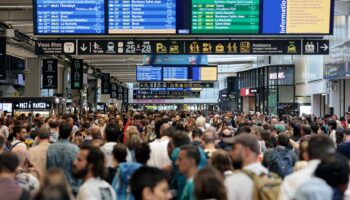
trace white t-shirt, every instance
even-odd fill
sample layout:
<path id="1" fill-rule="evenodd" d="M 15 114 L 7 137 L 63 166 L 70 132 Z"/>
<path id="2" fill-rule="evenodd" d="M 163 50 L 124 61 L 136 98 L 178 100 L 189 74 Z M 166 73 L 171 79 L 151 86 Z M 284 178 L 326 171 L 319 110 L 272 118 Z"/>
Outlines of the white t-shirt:
<path id="1" fill-rule="evenodd" d="M 112 187 L 105 181 L 98 178 L 89 178 L 89 179 L 85 181 L 83 185 L 79 188 L 79 191 L 76 200 L 114 200 L 116 199 L 116 195 Z"/>
<path id="2" fill-rule="evenodd" d="M 164 136 L 160 139 L 157 139 L 149 144 L 151 152 L 150 154 L 150 158 L 147 163 L 148 166 L 162 168 L 167 165 L 171 165 L 171 161 L 169 157 L 167 149 L 170 138 L 166 136 Z"/>
<path id="3" fill-rule="evenodd" d="M 101 151 L 105 154 L 106 162 L 105 162 L 107 167 L 114 167 L 112 166 L 113 164 L 113 153 L 112 155 L 113 147 L 118 143 L 114 142 L 109 142 L 105 143 L 101 148 Z"/>

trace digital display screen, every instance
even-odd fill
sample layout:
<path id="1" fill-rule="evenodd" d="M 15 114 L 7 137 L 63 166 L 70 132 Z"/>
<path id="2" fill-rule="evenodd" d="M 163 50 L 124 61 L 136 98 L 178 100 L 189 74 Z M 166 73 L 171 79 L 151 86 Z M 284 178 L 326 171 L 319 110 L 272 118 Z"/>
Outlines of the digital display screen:
<path id="1" fill-rule="evenodd" d="M 293 35 L 299 34 L 312 35 L 318 34 L 328 35 L 333 33 L 334 0 L 314 0 L 308 1 L 292 0 L 180 0 L 34 0 L 34 32 L 38 35 L 69 35 L 130 34 L 135 35 L 140 34 L 187 35 L 280 35 L 288 34 Z"/>
<path id="2" fill-rule="evenodd" d="M 162 79 L 162 67 L 144 66 L 137 66 L 136 71 L 136 77 L 137 81 L 161 81 Z"/>
<path id="3" fill-rule="evenodd" d="M 217 71 L 217 67 L 192 67 L 192 81 L 217 81 L 218 74 Z"/>
<path id="4" fill-rule="evenodd" d="M 330 0 L 314 0 L 310 1 L 288 0 L 263 0 L 263 17 L 262 34 L 328 34 L 332 33 L 332 21 L 331 21 L 333 13 L 332 9 L 334 1 Z"/>
<path id="5" fill-rule="evenodd" d="M 176 34 L 176 0 L 108 0 L 108 14 L 109 18 L 108 23 L 108 32 L 111 34 Z"/>
<path id="6" fill-rule="evenodd" d="M 205 0 L 207 1 L 199 0 L 192 0 L 192 33 L 196 34 L 259 34 L 259 15 L 260 5 L 259 0 Z"/>
<path id="7" fill-rule="evenodd" d="M 187 81 L 188 79 L 188 67 L 163 67 L 163 81 Z"/>
<path id="8" fill-rule="evenodd" d="M 55 35 L 66 34 L 105 34 L 105 0 L 35 0 L 34 17 L 35 15 L 35 25 L 34 29 L 36 34 L 51 34 Z"/>

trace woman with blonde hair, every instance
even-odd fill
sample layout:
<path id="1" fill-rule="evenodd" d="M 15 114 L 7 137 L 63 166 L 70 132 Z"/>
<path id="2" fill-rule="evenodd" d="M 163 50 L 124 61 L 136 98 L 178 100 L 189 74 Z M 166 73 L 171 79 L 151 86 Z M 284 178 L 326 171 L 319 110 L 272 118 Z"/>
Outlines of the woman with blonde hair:
<path id="1" fill-rule="evenodd" d="M 40 190 L 34 199 L 35 200 L 73 200 L 74 198 L 72 192 L 72 190 L 68 182 L 64 173 L 61 169 L 53 168 L 48 170 L 43 180 L 41 189 Z"/>

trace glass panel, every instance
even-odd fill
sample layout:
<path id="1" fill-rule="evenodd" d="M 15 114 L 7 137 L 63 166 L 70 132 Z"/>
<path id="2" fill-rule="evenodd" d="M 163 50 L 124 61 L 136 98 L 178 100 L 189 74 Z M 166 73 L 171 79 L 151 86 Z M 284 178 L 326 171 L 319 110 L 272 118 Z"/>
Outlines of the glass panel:
<path id="1" fill-rule="evenodd" d="M 277 103 L 293 103 L 294 97 L 294 86 L 279 86 L 279 102 Z"/>
<path id="2" fill-rule="evenodd" d="M 268 113 L 271 114 L 277 115 L 277 86 L 271 86 L 269 87 L 268 104 Z"/>

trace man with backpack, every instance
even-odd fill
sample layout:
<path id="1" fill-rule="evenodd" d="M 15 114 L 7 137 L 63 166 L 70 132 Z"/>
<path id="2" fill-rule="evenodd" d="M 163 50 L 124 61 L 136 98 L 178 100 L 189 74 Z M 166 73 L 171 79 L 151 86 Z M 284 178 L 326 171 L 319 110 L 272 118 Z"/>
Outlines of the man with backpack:
<path id="1" fill-rule="evenodd" d="M 227 199 L 233 200 L 264 199 L 275 199 L 278 197 L 279 185 L 281 181 L 278 179 L 268 178 L 269 170 L 256 161 L 260 152 L 260 146 L 257 140 L 254 136 L 244 133 L 234 138 L 233 143 L 231 154 L 232 160 L 235 166 L 242 166 L 243 169 L 235 173 L 229 177 L 225 180 L 225 184 L 227 189 Z M 260 190 L 269 184 L 269 190 Z M 268 191 L 269 194 L 260 194 L 259 190 L 260 191 Z M 265 198 L 261 197 L 263 195 L 268 195 L 270 198 Z"/>
<path id="2" fill-rule="evenodd" d="M 10 148 L 11 151 L 27 151 L 27 147 L 25 143 L 24 142 L 27 136 L 27 132 L 26 128 L 23 127 L 19 125 L 15 125 L 13 129 L 13 137 L 14 137 L 11 143 Z"/>
<path id="3" fill-rule="evenodd" d="M 328 136 L 322 135 L 314 135 L 316 136 L 311 136 L 308 142 L 306 154 L 305 156 L 308 163 L 306 167 L 287 176 L 286 176 L 281 185 L 281 188 L 278 200 L 287 200 L 294 199 L 296 194 L 296 190 L 304 183 L 308 181 L 312 178 L 315 171 L 321 161 L 321 159 L 334 153 L 335 153 L 334 143 Z"/>
<path id="4" fill-rule="evenodd" d="M 287 148 L 289 144 L 289 139 L 290 141 L 289 135 L 286 133 L 280 133 L 277 138 L 277 145 L 276 147 L 272 149 L 268 149 L 264 154 L 262 164 L 269 169 L 270 172 L 273 172 L 283 178 L 287 175 L 291 174 L 293 171 L 293 167 L 297 159 L 295 152 Z"/>

